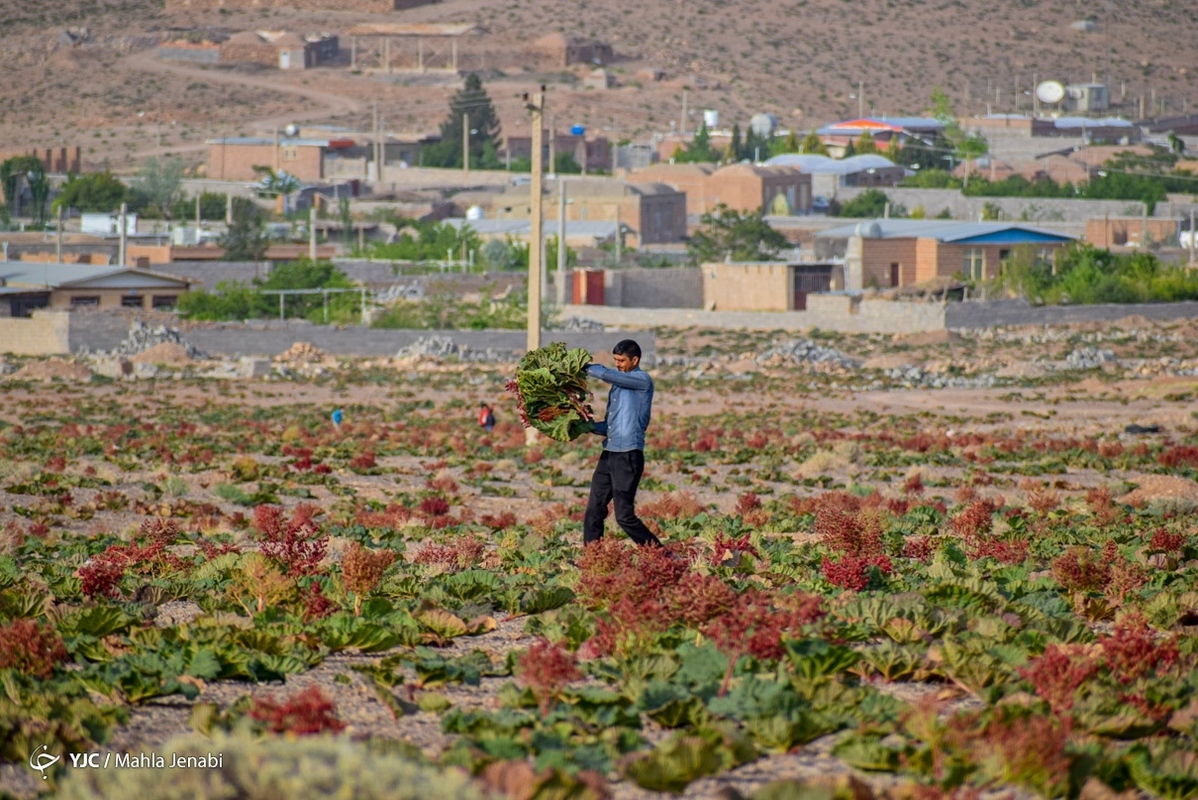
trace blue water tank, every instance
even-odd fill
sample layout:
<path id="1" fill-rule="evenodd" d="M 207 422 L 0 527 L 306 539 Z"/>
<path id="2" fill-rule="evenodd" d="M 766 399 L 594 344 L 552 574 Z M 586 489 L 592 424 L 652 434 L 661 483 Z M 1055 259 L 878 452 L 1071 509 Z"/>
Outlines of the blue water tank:
<path id="1" fill-rule="evenodd" d="M 575 136 L 581 136 L 585 135 L 586 130 L 584 126 L 575 124 L 570 128 L 570 133 Z"/>

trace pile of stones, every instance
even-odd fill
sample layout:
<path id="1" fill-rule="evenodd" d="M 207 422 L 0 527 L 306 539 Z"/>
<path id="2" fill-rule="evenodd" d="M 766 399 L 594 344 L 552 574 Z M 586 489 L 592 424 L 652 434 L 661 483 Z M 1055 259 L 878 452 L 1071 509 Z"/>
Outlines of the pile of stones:
<path id="1" fill-rule="evenodd" d="M 491 348 L 477 349 L 456 343 L 450 336 L 434 335 L 427 337 L 421 337 L 412 344 L 399 349 L 394 358 L 401 360 L 418 360 L 425 359 L 444 360 L 451 359 L 479 363 L 501 363 L 513 361 L 519 357 L 515 351 Z"/>
<path id="2" fill-rule="evenodd" d="M 1065 369 L 1086 370 L 1099 369 L 1106 363 L 1117 363 L 1117 359 L 1111 350 L 1092 347 L 1075 348 L 1065 358 Z"/>
<path id="3" fill-rule="evenodd" d="M 606 331 L 606 326 L 604 323 L 591 319 L 575 317 L 569 317 L 559 322 L 551 323 L 549 330 L 571 332 L 594 332 L 601 333 Z"/>
<path id="4" fill-rule="evenodd" d="M 192 358 L 204 358 L 204 354 L 188 341 L 177 328 L 161 325 L 152 327 L 136 320 L 131 326 L 127 338 L 106 355 L 119 356 L 130 356 L 139 354 L 149 349 L 165 343 L 178 344 L 186 350 L 188 356 Z"/>
<path id="5" fill-rule="evenodd" d="M 756 359 L 758 363 L 778 363 L 784 361 L 824 365 L 849 369 L 857 369 L 861 364 L 839 350 L 821 345 L 808 339 L 779 342 L 758 355 Z"/>

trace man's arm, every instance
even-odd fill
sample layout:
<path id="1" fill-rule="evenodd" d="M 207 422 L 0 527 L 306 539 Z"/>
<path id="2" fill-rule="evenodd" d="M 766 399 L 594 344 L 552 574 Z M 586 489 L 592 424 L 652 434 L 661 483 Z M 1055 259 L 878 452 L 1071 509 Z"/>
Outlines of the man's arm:
<path id="1" fill-rule="evenodd" d="M 594 426 L 591 432 L 595 434 L 606 436 L 607 434 L 607 423 L 606 419 L 601 421 L 597 420 L 593 422 Z"/>
<path id="2" fill-rule="evenodd" d="M 647 391 L 652 384 L 648 374 L 639 370 L 626 373 L 597 364 L 593 363 L 586 367 L 587 374 L 611 384 L 636 391 Z"/>

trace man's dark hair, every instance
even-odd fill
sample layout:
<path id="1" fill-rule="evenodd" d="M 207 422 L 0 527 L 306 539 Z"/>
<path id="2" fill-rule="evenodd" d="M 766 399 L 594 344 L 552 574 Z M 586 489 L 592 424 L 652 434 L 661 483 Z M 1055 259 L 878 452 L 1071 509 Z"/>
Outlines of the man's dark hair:
<path id="1" fill-rule="evenodd" d="M 618 355 L 625 356 L 629 358 L 640 358 L 642 354 L 641 348 L 635 340 L 627 339 L 618 342 L 613 348 L 613 354 Z"/>

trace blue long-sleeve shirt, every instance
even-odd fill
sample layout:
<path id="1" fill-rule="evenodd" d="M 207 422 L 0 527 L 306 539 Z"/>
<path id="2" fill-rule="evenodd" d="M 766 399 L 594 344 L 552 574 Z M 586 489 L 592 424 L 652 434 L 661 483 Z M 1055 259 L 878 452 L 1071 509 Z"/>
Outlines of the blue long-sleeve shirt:
<path id="1" fill-rule="evenodd" d="M 603 449 L 612 452 L 624 452 L 645 449 L 645 432 L 650 422 L 654 385 L 649 375 L 637 367 L 627 373 L 597 364 L 590 364 L 586 369 L 588 375 L 611 384 L 605 420 L 596 422 L 594 433 L 604 435 Z"/>

